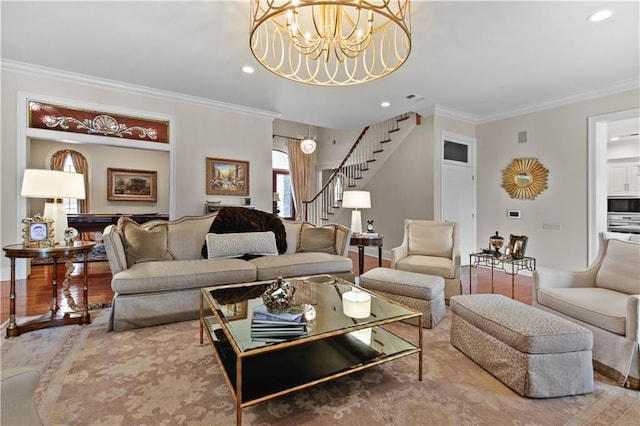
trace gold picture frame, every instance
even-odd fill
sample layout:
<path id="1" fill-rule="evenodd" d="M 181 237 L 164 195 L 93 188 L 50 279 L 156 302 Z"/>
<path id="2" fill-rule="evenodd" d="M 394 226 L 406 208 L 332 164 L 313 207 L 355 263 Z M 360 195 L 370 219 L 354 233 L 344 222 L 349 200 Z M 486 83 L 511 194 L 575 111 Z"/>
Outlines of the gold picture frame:
<path id="1" fill-rule="evenodd" d="M 528 237 L 524 235 L 515 235 L 511 234 L 508 249 L 510 256 L 514 259 L 521 259 L 525 257 L 525 253 L 528 240 Z"/>
<path id="2" fill-rule="evenodd" d="M 512 198 L 519 199 L 533 199 L 547 188 L 548 170 L 535 158 L 519 158 L 513 160 L 511 163 L 503 172 L 502 186 Z"/>
<path id="3" fill-rule="evenodd" d="M 112 201 L 140 201 L 157 202 L 157 171 L 137 170 L 131 169 L 111 168 L 107 168 L 107 200 Z"/>
<path id="4" fill-rule="evenodd" d="M 23 246 L 26 248 L 40 248 L 53 247 L 55 244 L 55 237 L 53 224 L 53 220 L 49 218 L 46 218 L 39 214 L 34 215 L 36 216 L 26 218 L 21 221 L 24 225 L 23 230 Z"/>
<path id="5" fill-rule="evenodd" d="M 206 195 L 232 195 L 249 196 L 249 161 L 225 159 L 206 157 Z"/>

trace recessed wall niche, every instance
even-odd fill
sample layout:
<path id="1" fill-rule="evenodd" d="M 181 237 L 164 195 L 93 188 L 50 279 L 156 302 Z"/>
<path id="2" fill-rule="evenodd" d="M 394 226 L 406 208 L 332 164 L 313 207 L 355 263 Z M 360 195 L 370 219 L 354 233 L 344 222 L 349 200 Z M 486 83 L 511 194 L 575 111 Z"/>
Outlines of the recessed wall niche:
<path id="1" fill-rule="evenodd" d="M 119 147 L 97 144 L 69 144 L 56 141 L 37 139 L 30 139 L 27 168 L 49 168 L 49 161 L 52 154 L 61 149 L 71 149 L 79 151 L 86 157 L 89 164 L 89 177 L 91 213 L 105 213 L 109 214 L 122 213 L 170 213 L 170 183 L 169 179 L 170 171 L 170 152 Z M 108 167 L 115 168 L 154 170 L 158 172 L 158 197 L 156 202 L 149 202 L 107 201 L 107 171 Z M 42 212 L 45 200 L 29 198 L 27 208 L 29 215 Z"/>

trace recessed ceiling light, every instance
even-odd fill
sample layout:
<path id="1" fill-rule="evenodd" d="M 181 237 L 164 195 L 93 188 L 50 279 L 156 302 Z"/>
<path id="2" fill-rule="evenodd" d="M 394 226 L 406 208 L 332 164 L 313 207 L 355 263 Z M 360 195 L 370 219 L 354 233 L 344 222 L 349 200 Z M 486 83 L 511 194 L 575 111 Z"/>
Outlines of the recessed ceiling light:
<path id="1" fill-rule="evenodd" d="M 242 71 L 248 74 L 250 74 L 254 72 L 254 69 L 250 66 L 243 66 L 242 69 Z"/>
<path id="2" fill-rule="evenodd" d="M 610 10 L 600 10 L 589 16 L 587 20 L 590 22 L 599 22 L 607 19 L 612 15 L 612 11 Z"/>
<path id="3" fill-rule="evenodd" d="M 381 107 L 384 107 L 385 108 L 390 106 L 391 105 L 390 102 L 386 101 L 385 101 L 381 103 Z"/>
<path id="4" fill-rule="evenodd" d="M 619 137 L 612 137 L 611 136 L 610 141 L 615 141 L 619 140 Z"/>

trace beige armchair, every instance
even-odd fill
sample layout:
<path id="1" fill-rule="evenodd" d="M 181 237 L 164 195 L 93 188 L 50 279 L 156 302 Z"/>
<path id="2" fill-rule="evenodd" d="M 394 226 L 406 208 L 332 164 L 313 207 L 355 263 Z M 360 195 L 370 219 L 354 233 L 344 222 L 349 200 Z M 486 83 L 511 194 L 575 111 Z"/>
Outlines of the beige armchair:
<path id="1" fill-rule="evenodd" d="M 534 273 L 533 305 L 537 307 L 565 318 L 589 329 L 593 334 L 593 362 L 595 370 L 616 381 L 619 385 L 640 390 L 640 330 L 639 326 L 640 306 L 640 242 L 630 240 L 634 236 L 621 234 L 615 236 L 602 233 L 600 237 L 600 250 L 592 265 L 585 270 L 573 272 L 539 268 Z"/>
<path id="2" fill-rule="evenodd" d="M 38 414 L 34 398 L 34 394 L 39 381 L 40 374 L 38 370 L 27 367 L 17 367 L 19 368 L 3 369 L 0 373 L 0 399 L 1 405 L 0 420 L 0 424 L 5 425 L 22 425 L 29 426 L 42 425 L 42 422 Z"/>
<path id="3" fill-rule="evenodd" d="M 404 224 L 404 235 L 402 245 L 391 250 L 391 268 L 394 269 L 443 277 L 445 281 L 445 300 L 448 305 L 451 296 L 461 294 L 461 281 L 460 277 L 461 263 L 459 249 L 458 223 L 454 222 L 447 222 L 424 220 L 417 220 L 405 219 Z"/>

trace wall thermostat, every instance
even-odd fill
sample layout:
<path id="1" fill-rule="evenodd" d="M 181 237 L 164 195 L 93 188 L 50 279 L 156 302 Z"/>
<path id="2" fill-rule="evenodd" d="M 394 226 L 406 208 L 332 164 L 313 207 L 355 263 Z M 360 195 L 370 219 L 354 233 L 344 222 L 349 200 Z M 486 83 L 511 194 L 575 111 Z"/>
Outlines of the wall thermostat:
<path id="1" fill-rule="evenodd" d="M 507 217 L 513 219 L 520 219 L 521 217 L 521 212 L 518 210 L 507 210 Z"/>

